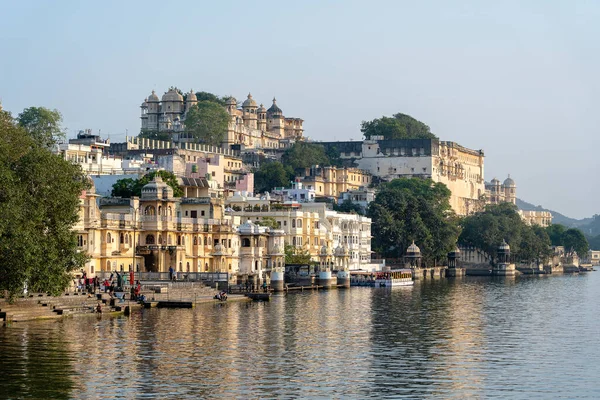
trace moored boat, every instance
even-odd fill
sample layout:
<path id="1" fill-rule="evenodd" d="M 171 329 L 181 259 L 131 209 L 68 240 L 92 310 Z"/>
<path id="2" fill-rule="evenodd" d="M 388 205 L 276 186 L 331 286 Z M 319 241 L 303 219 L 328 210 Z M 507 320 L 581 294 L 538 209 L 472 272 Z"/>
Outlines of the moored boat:
<path id="1" fill-rule="evenodd" d="M 376 273 L 375 282 L 375 287 L 385 287 L 406 286 L 413 285 L 412 272 L 410 269 L 400 269 L 396 270 L 386 271 Z"/>

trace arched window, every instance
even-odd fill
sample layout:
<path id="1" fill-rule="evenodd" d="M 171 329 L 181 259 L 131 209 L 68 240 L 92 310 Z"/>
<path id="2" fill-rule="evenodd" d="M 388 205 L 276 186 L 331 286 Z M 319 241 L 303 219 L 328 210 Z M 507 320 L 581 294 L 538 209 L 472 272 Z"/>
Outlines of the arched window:
<path id="1" fill-rule="evenodd" d="M 208 245 L 208 241 L 207 237 L 204 237 L 204 246 L 207 246 Z"/>
<path id="2" fill-rule="evenodd" d="M 125 243 L 124 239 L 124 235 L 122 232 L 120 235 L 120 244 L 121 244 Z"/>
<path id="3" fill-rule="evenodd" d="M 109 271 L 111 270 L 111 266 L 110 261 L 107 261 L 106 266 L 106 270 Z"/>
<path id="4" fill-rule="evenodd" d="M 195 235 L 193 239 L 193 245 L 197 245 L 198 243 L 198 239 Z"/>
<path id="5" fill-rule="evenodd" d="M 205 271 L 209 271 L 209 267 L 208 263 L 205 263 Z"/>
<path id="6" fill-rule="evenodd" d="M 129 242 L 129 235 L 125 234 L 127 235 L 124 235 L 125 243 L 126 244 L 130 243 Z"/>
<path id="7" fill-rule="evenodd" d="M 172 209 L 170 205 L 168 208 L 168 216 L 172 216 Z"/>
<path id="8" fill-rule="evenodd" d="M 183 271 L 183 267 L 182 262 L 179 262 L 179 270 L 177 271 Z"/>
<path id="9" fill-rule="evenodd" d="M 303 220 L 299 219 L 297 221 L 296 227 L 297 225 L 297 228 L 302 228 L 302 221 Z"/>
<path id="10" fill-rule="evenodd" d="M 243 238 L 242 241 L 242 247 L 251 247 L 251 242 L 249 238 Z"/>
<path id="11" fill-rule="evenodd" d="M 110 233 L 111 232 L 107 233 L 106 240 L 107 243 L 111 243 L 112 238 Z"/>
<path id="12" fill-rule="evenodd" d="M 296 226 L 296 220 L 294 219 L 292 219 L 292 228 L 295 228 Z"/>
<path id="13" fill-rule="evenodd" d="M 154 235 L 150 234 L 146 236 L 146 243 L 147 245 L 151 245 L 155 244 L 155 239 Z"/>
<path id="14" fill-rule="evenodd" d="M 255 261 L 255 270 L 258 270 L 259 268 L 259 262 L 257 261 Z"/>
<path id="15" fill-rule="evenodd" d="M 182 244 L 181 235 L 178 235 L 177 238 L 177 245 L 181 245 Z"/>
<path id="16" fill-rule="evenodd" d="M 181 245 L 185 245 L 185 237 L 183 234 L 181 237 Z"/>
<path id="17" fill-rule="evenodd" d="M 158 237 L 158 244 L 162 245 L 163 243 L 163 239 L 161 234 L 159 234 Z"/>
<path id="18" fill-rule="evenodd" d="M 151 205 L 150 205 L 145 208 L 145 215 L 155 215 L 156 213 L 155 207 Z"/>
<path id="19" fill-rule="evenodd" d="M 167 244 L 170 244 L 168 245 L 172 244 L 172 239 L 170 234 L 168 234 L 167 237 Z"/>
<path id="20" fill-rule="evenodd" d="M 159 206 L 158 209 L 158 215 L 163 215 L 162 208 L 162 206 Z"/>

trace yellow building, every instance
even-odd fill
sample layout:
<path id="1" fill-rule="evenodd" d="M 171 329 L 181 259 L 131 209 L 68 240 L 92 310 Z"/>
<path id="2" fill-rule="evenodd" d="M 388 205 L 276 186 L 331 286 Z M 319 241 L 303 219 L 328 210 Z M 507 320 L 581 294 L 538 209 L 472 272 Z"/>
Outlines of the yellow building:
<path id="1" fill-rule="evenodd" d="M 316 197 L 328 197 L 337 199 L 341 193 L 358 189 L 362 187 L 366 187 L 372 183 L 372 177 L 370 173 L 356 168 L 346 168 L 330 166 L 323 167 L 319 166 L 314 166 L 306 169 L 303 173 L 296 177 L 296 182 L 301 182 L 303 187 L 307 189 L 314 189 Z"/>

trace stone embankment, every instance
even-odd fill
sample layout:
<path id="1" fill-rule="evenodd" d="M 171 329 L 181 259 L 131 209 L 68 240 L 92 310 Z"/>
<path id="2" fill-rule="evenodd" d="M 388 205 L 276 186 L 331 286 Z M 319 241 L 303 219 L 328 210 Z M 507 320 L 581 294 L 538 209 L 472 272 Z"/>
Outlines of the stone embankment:
<path id="1" fill-rule="evenodd" d="M 126 314 L 135 309 L 140 309 L 144 306 L 136 301 L 130 300 L 130 291 L 128 287 L 124 292 L 116 292 L 114 297 L 104 292 L 89 293 L 69 291 L 60 296 L 54 296 L 38 293 L 18 297 L 13 303 L 9 303 L 7 299 L 0 298 L 0 324 L 5 325 L 27 321 L 55 319 L 71 316 L 96 315 L 113 315 Z M 199 282 L 144 282 L 141 293 L 149 303 L 155 303 L 159 301 L 182 301 L 193 302 L 193 304 L 219 302 L 213 298 L 219 291 Z M 242 300 L 249 300 L 244 295 L 229 295 L 227 301 Z M 100 303 L 102 314 L 97 313 L 97 307 Z"/>

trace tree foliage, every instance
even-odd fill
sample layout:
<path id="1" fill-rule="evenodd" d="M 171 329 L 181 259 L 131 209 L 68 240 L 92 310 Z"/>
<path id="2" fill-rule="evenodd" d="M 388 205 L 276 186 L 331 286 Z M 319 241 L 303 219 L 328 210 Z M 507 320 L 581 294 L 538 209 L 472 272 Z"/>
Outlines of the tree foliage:
<path id="1" fill-rule="evenodd" d="M 274 217 L 264 217 L 260 220 L 256 221 L 257 224 L 261 226 L 265 226 L 270 228 L 273 229 L 279 229 L 277 222 Z"/>
<path id="2" fill-rule="evenodd" d="M 38 113 L 30 108 L 21 113 L 16 121 L 7 113 L 0 111 L 0 216 L 0 289 L 8 292 L 11 299 L 23 290 L 25 283 L 30 291 L 58 294 L 69 284 L 71 277 L 70 272 L 83 266 L 87 255 L 78 251 L 76 236 L 72 228 L 79 218 L 79 195 L 89 186 L 89 182 L 79 166 L 51 153 L 47 146 L 53 142 L 57 130 L 41 121 L 58 122 L 59 112 Z"/>
<path id="3" fill-rule="evenodd" d="M 365 215 L 365 211 L 363 208 L 360 204 L 354 203 L 351 200 L 347 199 L 340 204 L 334 203 L 333 206 L 334 211 L 336 211 L 346 213 L 353 213 L 361 215 Z"/>
<path id="4" fill-rule="evenodd" d="M 387 257 L 401 257 L 413 240 L 420 247 L 424 262 L 431 264 L 439 262 L 445 259 L 449 251 L 453 250 L 460 232 L 457 219 L 450 206 L 450 192 L 444 184 L 434 182 L 429 179 L 401 178 L 382 185 L 375 200 L 369 204 L 367 215 L 372 218 L 373 249 Z"/>
<path id="5" fill-rule="evenodd" d="M 199 102 L 204 101 L 208 101 L 219 104 L 219 105 L 224 106 L 226 105 L 226 101 L 228 100 L 229 96 L 218 96 L 212 93 L 202 91 L 200 92 L 196 92 L 197 101 Z"/>
<path id="6" fill-rule="evenodd" d="M 62 120 L 62 114 L 57 110 L 52 110 L 42 107 L 29 107 L 19 114 L 17 118 L 18 125 L 23 128 L 34 141 L 42 146 L 49 148 L 59 140 L 63 139 L 67 136 L 61 126 Z"/>
<path id="7" fill-rule="evenodd" d="M 285 264 L 309 264 L 311 260 L 310 254 L 309 254 L 308 250 L 303 249 L 290 245 L 286 244 L 284 249 L 285 255 Z"/>
<path id="8" fill-rule="evenodd" d="M 516 206 L 511 203 L 503 203 L 496 205 L 487 205 L 484 211 L 464 218 L 462 222 L 462 232 L 459 238 L 461 244 L 478 248 L 486 253 L 495 261 L 498 248 L 504 239 L 509 244 L 513 257 L 519 261 L 530 262 L 544 260 L 550 253 L 551 240 L 546 230 L 540 227 L 532 227 L 527 225 L 518 214 Z"/>
<path id="9" fill-rule="evenodd" d="M 427 125 L 406 114 L 398 113 L 390 117 L 383 116 L 379 118 L 369 121 L 363 121 L 361 124 L 361 130 L 366 138 L 373 136 L 382 136 L 386 139 L 437 139 L 437 137 L 432 133 Z"/>
<path id="10" fill-rule="evenodd" d="M 294 171 L 311 167 L 317 165 L 323 166 L 332 165 L 326 153 L 324 146 L 315 143 L 301 142 L 296 142 L 290 148 L 285 151 L 282 157 L 282 162 L 285 166 L 289 166 Z"/>
<path id="11" fill-rule="evenodd" d="M 141 197 L 141 191 L 143 187 L 154 179 L 155 175 L 160 176 L 164 182 L 168 184 L 173 189 L 174 197 L 180 197 L 183 195 L 183 191 L 180 187 L 176 176 L 171 172 L 163 170 L 153 171 L 138 179 L 126 178 L 117 180 L 113 186 L 111 193 L 111 196 L 116 197 L 129 198 L 133 196 Z"/>
<path id="12" fill-rule="evenodd" d="M 562 244 L 567 252 L 568 251 L 575 250 L 580 257 L 584 257 L 589 249 L 589 245 L 587 240 L 583 233 L 578 229 L 574 228 L 570 228 L 565 231 L 562 236 Z"/>
<path id="13" fill-rule="evenodd" d="M 170 141 L 171 139 L 170 135 L 166 132 L 148 131 L 144 131 L 139 134 L 139 137 L 147 139 L 157 140 L 164 141 Z"/>
<path id="14" fill-rule="evenodd" d="M 193 138 L 198 142 L 218 146 L 225 140 L 230 119 L 231 118 L 222 105 L 213 101 L 203 100 L 190 108 L 186 116 L 185 123 L 185 131 L 187 138 Z"/>
<path id="15" fill-rule="evenodd" d="M 261 163 L 260 167 L 254 172 L 254 178 L 255 188 L 258 193 L 268 192 L 277 187 L 288 187 L 293 177 L 293 170 L 288 166 L 284 166 L 281 162 L 275 161 L 266 161 Z"/>

